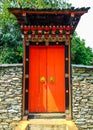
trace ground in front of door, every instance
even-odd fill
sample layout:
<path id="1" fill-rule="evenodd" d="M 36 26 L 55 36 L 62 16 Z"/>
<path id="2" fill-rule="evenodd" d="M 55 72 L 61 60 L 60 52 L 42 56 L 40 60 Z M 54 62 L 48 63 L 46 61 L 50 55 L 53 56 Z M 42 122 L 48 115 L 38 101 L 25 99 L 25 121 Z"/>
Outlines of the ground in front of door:
<path id="1" fill-rule="evenodd" d="M 16 130 L 78 130 L 78 129 L 74 123 L 72 122 L 74 121 L 68 121 L 64 119 L 32 119 L 28 121 L 20 121 L 18 125 L 15 129 Z"/>

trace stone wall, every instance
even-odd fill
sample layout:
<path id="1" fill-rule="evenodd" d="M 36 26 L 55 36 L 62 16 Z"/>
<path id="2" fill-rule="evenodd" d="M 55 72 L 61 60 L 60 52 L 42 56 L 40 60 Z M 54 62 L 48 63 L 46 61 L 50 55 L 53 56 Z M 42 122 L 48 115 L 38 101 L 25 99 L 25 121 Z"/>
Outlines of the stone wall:
<path id="1" fill-rule="evenodd" d="M 12 124 L 14 121 L 18 121 L 21 120 L 22 102 L 22 65 L 17 64 L 15 65 L 0 65 L 0 130 L 13 130 L 14 125 Z"/>
<path id="2" fill-rule="evenodd" d="M 21 120 L 22 114 L 22 65 L 18 64 L 15 64 L 11 65 L 0 65 L 0 130 L 14 130 L 14 125 L 16 125 L 16 123 L 14 122 Z M 74 65 L 73 64 L 72 79 L 72 85 L 73 107 L 73 119 L 78 126 L 79 128 L 79 130 L 93 130 L 93 67 Z"/>
<path id="3" fill-rule="evenodd" d="M 73 89 L 72 93 L 73 99 L 73 118 L 76 124 L 78 125 L 79 129 L 80 130 L 93 130 L 93 66 L 79 66 L 73 65 L 72 78 L 72 85 Z"/>

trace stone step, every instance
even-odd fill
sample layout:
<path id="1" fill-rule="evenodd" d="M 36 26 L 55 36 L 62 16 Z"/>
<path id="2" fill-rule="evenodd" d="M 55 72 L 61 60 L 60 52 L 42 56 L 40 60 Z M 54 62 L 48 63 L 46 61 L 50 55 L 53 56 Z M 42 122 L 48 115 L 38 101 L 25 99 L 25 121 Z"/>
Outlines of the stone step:
<path id="1" fill-rule="evenodd" d="M 34 120 L 31 120 L 31 124 L 28 125 L 28 130 L 78 130 L 76 127 L 76 126 L 72 121 L 68 121 L 64 119 L 38 119 L 40 120 L 36 119 L 32 119 Z"/>
<path id="2" fill-rule="evenodd" d="M 32 119 L 28 121 L 21 121 L 18 126 L 17 126 L 15 130 L 78 130 L 78 129 L 74 123 L 73 121 L 68 121 L 64 119 Z"/>
<path id="3" fill-rule="evenodd" d="M 31 113 L 28 115 L 28 119 L 65 119 L 66 118 L 66 114 L 64 113 Z"/>
<path id="4" fill-rule="evenodd" d="M 28 126 L 28 130 L 68 130 L 66 125 L 65 124 L 63 125 L 30 125 Z"/>

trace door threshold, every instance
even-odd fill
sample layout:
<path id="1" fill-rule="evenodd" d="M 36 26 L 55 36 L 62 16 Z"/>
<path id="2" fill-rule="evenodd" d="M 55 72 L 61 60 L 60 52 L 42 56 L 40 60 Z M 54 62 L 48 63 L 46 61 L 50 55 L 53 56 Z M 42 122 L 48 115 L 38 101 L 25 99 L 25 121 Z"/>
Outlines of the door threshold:
<path id="1" fill-rule="evenodd" d="M 31 119 L 65 119 L 66 117 L 66 113 L 29 113 L 28 116 L 28 120 Z"/>

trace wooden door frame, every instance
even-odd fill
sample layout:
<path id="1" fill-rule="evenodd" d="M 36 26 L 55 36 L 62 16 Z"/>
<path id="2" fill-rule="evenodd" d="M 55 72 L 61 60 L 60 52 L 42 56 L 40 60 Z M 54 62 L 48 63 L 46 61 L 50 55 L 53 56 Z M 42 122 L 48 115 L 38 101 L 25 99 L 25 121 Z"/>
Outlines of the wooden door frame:
<path id="1" fill-rule="evenodd" d="M 65 49 L 65 99 L 66 97 L 65 102 L 66 102 L 65 105 L 66 111 L 65 113 L 69 114 L 70 117 L 72 117 L 72 108 L 71 103 L 72 105 L 72 99 L 71 94 L 72 96 L 71 92 L 72 94 L 71 83 L 71 70 L 70 55 L 70 40 L 63 42 L 61 42 L 57 45 L 56 44 L 52 42 L 49 46 L 51 45 L 54 46 L 52 45 L 58 46 L 64 45 Z M 28 92 L 29 88 L 29 48 L 30 44 L 32 47 L 33 45 L 36 46 L 38 46 L 32 43 L 34 42 L 29 41 L 24 39 L 24 61 L 23 76 L 23 105 L 22 109 L 23 117 L 24 119 L 24 117 L 29 115 L 28 108 L 28 102 L 29 90 Z M 45 46 L 45 42 L 44 44 L 41 45 L 44 46 Z"/>

